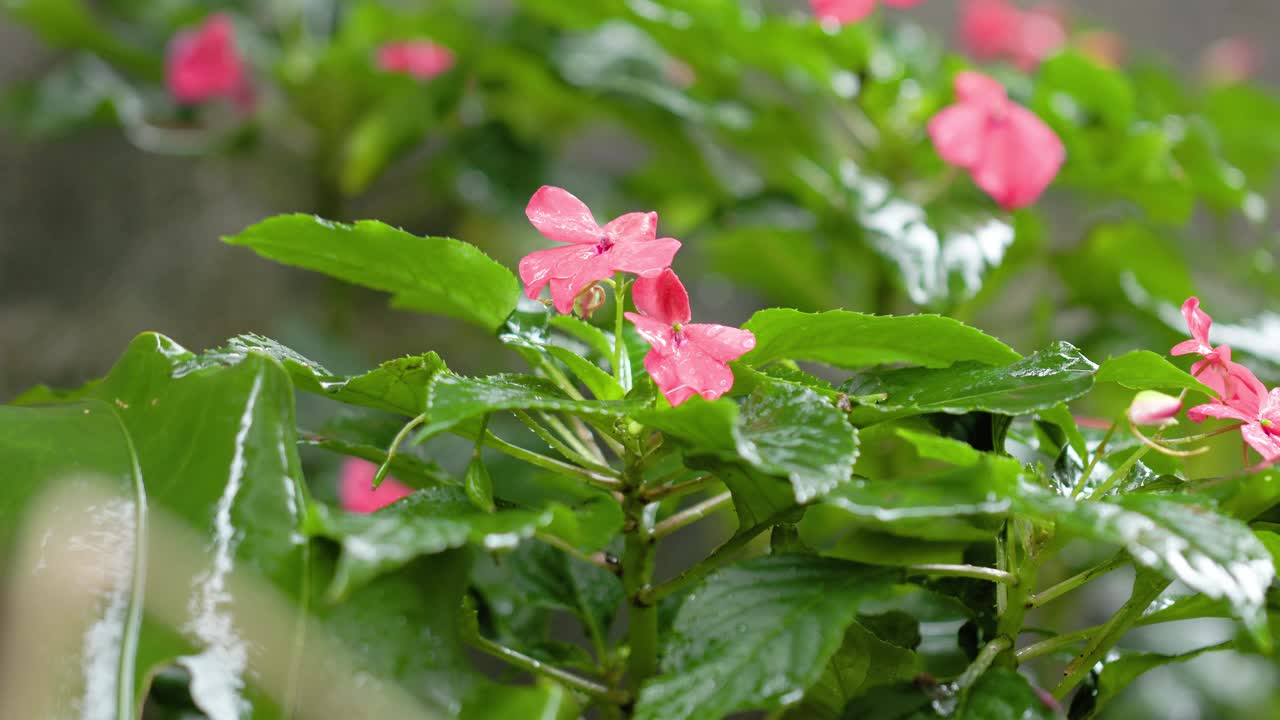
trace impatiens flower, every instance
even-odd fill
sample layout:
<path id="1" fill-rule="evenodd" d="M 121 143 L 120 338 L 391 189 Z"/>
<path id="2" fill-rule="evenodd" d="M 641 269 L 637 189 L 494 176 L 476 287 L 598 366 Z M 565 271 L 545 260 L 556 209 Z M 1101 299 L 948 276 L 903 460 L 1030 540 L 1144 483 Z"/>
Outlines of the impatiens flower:
<path id="1" fill-rule="evenodd" d="M 376 464 L 357 458 L 347 458 L 342 465 L 340 476 L 339 497 L 342 508 L 350 512 L 359 513 L 372 513 L 411 494 L 413 490 L 391 477 L 386 477 L 376 490 L 371 487 L 378 468 Z"/>
<path id="2" fill-rule="evenodd" d="M 226 15 L 217 14 L 210 17 L 199 27 L 176 34 L 170 44 L 167 57 L 166 74 L 167 85 L 174 98 L 180 103 L 193 104 L 220 97 L 247 101 L 249 92 L 244 64 L 237 51 L 232 23 Z"/>
<path id="3" fill-rule="evenodd" d="M 674 238 L 656 238 L 657 213 L 626 213 L 602 227 L 597 224 L 588 208 L 577 198 L 559 187 L 543 186 L 532 197 L 526 209 L 526 215 L 543 236 L 568 246 L 536 251 L 524 257 L 519 264 L 519 272 L 529 298 L 536 299 L 544 286 L 550 285 L 554 306 L 561 313 L 571 313 L 576 296 L 593 283 L 610 277 L 616 272 L 642 274 L 655 273 L 669 267 L 681 243 Z"/>
<path id="4" fill-rule="evenodd" d="M 1064 19 L 1054 7 L 1044 6 L 1024 11 L 1006 0 L 967 0 L 961 10 L 960 27 L 961 42 L 972 55 L 980 60 L 1007 59 L 1029 72 L 1047 57 L 1065 45 L 1067 38 Z"/>
<path id="5" fill-rule="evenodd" d="M 1188 418 L 1196 422 L 1201 422 L 1208 417 L 1239 420 L 1244 423 L 1240 428 L 1243 439 L 1260 454 L 1268 465 L 1280 460 L 1280 388 L 1273 388 L 1268 394 L 1240 396 L 1230 403 L 1216 402 L 1201 405 L 1188 409 Z"/>
<path id="6" fill-rule="evenodd" d="M 689 324 L 691 314 L 687 291 L 673 271 L 666 269 L 659 273 L 638 278 L 634 283 L 632 296 L 639 313 L 625 313 L 651 347 L 644 360 L 644 365 L 650 376 L 672 406 L 677 406 L 696 394 L 710 400 L 717 399 L 732 387 L 735 378 L 726 364 L 755 347 L 755 337 L 750 331 L 713 324 Z"/>
<path id="7" fill-rule="evenodd" d="M 1265 387 L 1247 368 L 1231 361 L 1231 348 L 1225 345 L 1213 347 L 1208 338 L 1213 319 L 1200 308 L 1200 301 L 1194 295 L 1184 302 L 1181 311 L 1187 323 L 1192 339 L 1178 343 L 1169 352 L 1174 355 L 1198 354 L 1203 358 L 1192 365 L 1191 372 L 1198 379 L 1217 393 L 1221 402 L 1231 404 L 1243 401 L 1245 407 L 1256 407 L 1266 393 Z"/>
<path id="8" fill-rule="evenodd" d="M 406 74 L 421 79 L 430 79 L 447 71 L 454 65 L 455 59 L 454 54 L 449 49 L 429 41 L 419 40 L 390 43 L 379 48 L 377 56 L 378 67 L 386 72 Z"/>
<path id="9" fill-rule="evenodd" d="M 860 21 L 873 12 L 877 4 L 877 0 L 810 0 L 811 8 L 817 18 L 825 22 L 833 22 L 841 25 L 855 23 Z M 884 4 L 894 7 L 907 8 L 918 4 L 924 0 L 883 0 Z"/>
<path id="10" fill-rule="evenodd" d="M 1145 390 L 1136 394 L 1127 412 L 1129 418 L 1135 425 L 1163 425 L 1170 424 L 1182 408 L 1182 402 L 1180 398 L 1150 390 Z"/>
<path id="11" fill-rule="evenodd" d="M 967 170 L 976 184 L 1006 209 L 1016 209 L 1033 203 L 1056 176 L 1065 158 L 1065 149 L 1056 134 L 1035 114 L 1011 101 L 1002 86 L 994 79 L 972 70 L 958 73 L 954 81 L 957 103 L 942 110 L 929 121 L 928 131 L 938 152 L 947 163 Z"/>
<path id="12" fill-rule="evenodd" d="M 1209 46 L 1204 52 L 1201 59 L 1201 72 L 1207 82 L 1213 85 L 1226 85 L 1244 82 L 1258 73 L 1262 68 L 1264 56 L 1263 50 L 1255 40 L 1243 35 L 1235 35 L 1220 39 Z"/>

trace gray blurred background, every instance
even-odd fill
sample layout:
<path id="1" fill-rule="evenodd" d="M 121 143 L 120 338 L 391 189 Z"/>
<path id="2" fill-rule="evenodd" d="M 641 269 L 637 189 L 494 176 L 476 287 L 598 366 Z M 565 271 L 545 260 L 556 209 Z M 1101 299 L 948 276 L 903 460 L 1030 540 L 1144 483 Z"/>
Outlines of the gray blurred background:
<path id="1" fill-rule="evenodd" d="M 219 235 L 234 232 L 270 214 L 311 208 L 301 173 L 286 160 L 195 159 L 149 155 L 132 147 L 117 130 L 103 129 L 56 142 L 25 144 L 0 128 L 0 401 L 39 381 L 66 387 L 102 374 L 131 337 L 143 330 L 159 330 L 193 349 L 209 348 L 242 331 L 293 336 L 325 317 L 324 293 L 331 290 L 321 278 L 284 268 L 218 242 Z M 1280 29 L 1280 1 L 1268 0 L 1077 0 L 1059 4 L 1114 29 L 1128 39 L 1132 56 L 1159 55 L 1191 70 L 1205 46 L 1223 36 L 1245 32 L 1264 44 Z M 461 332 L 456 326 L 385 310 L 377 299 L 361 297 L 350 323 L 368 358 L 349 358 L 351 364 L 437 346 L 440 334 Z M 0 84 L 26 76 L 54 57 L 38 40 L 0 15 Z M 952 0 L 931 0 L 910 13 L 935 30 L 950 36 L 957 3 Z M 1280 76 L 1280 62 L 1269 56 L 1263 75 L 1273 84 Z"/>

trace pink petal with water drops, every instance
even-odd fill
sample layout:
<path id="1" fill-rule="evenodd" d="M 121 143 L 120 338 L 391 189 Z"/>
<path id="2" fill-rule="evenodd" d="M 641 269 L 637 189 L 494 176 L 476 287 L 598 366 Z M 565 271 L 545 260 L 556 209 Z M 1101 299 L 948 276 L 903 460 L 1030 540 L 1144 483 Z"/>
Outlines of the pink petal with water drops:
<path id="1" fill-rule="evenodd" d="M 575 196 L 561 188 L 550 186 L 542 186 L 531 198 L 526 208 L 526 216 L 539 232 L 549 239 L 557 242 L 589 244 L 596 244 L 603 238 L 602 230 L 595 220 L 589 208 Z"/>
<path id="2" fill-rule="evenodd" d="M 635 281 L 632 290 L 632 297 L 638 312 L 669 327 L 677 323 L 688 323 L 691 317 L 688 293 L 676 274 L 669 268 L 650 276 L 642 276 Z"/>

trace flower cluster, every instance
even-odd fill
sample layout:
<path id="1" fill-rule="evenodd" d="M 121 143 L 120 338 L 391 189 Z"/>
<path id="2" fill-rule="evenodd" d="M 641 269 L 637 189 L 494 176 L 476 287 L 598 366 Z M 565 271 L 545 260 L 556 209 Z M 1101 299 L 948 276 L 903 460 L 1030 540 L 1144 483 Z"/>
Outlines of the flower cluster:
<path id="1" fill-rule="evenodd" d="M 816 17 L 825 22 L 833 22 L 841 25 L 859 22 L 874 11 L 878 0 L 810 0 L 810 6 Z M 885 5 L 901 8 L 907 8 L 918 4 L 924 0 L 883 0 Z"/>
<path id="2" fill-rule="evenodd" d="M 1033 70 L 1047 57 L 1063 47 L 1067 40 L 1065 23 L 1059 11 L 1051 6 L 1042 6 L 1025 11 L 1005 0 L 967 0 L 961 12 L 960 33 L 962 43 L 973 56 L 981 60 L 1006 59 L 1025 71 Z"/>
<path id="3" fill-rule="evenodd" d="M 692 324 L 688 292 L 669 266 L 682 243 L 672 238 L 657 238 L 657 213 L 627 213 L 600 227 L 585 204 L 562 188 L 543 186 L 533 195 L 525 211 L 530 221 L 543 236 L 566 246 L 536 251 L 523 258 L 518 267 L 528 297 L 537 299 L 544 287 L 550 286 L 553 305 L 560 313 L 571 313 L 578 298 L 586 298 L 592 306 L 597 283 L 621 272 L 636 275 L 632 295 L 637 312 L 625 315 L 651 347 L 643 362 L 651 378 L 673 407 L 698 394 L 713 401 L 732 388 L 734 376 L 726 364 L 753 348 L 756 340 L 749 331 L 712 324 Z M 620 287 L 617 302 L 624 302 Z"/>
<path id="4" fill-rule="evenodd" d="M 253 102 L 253 93 L 245 60 L 236 43 L 234 26 L 227 14 L 212 14 L 195 28 L 178 32 L 170 41 L 166 64 L 166 83 L 171 95 L 180 104 L 191 105 L 218 99 L 228 99 L 247 109 Z M 383 72 L 405 74 L 421 79 L 429 79 L 450 69 L 454 63 L 454 54 L 448 49 L 424 39 L 389 43 L 379 48 L 374 62 Z"/>
<path id="5" fill-rule="evenodd" d="M 1213 346 L 1208 339 L 1212 318 L 1201 309 L 1198 298 L 1192 296 L 1182 305 L 1182 313 L 1188 324 L 1192 339 L 1177 344 L 1169 351 L 1174 355 L 1197 354 L 1202 358 L 1191 367 L 1192 374 L 1216 393 L 1217 397 L 1212 402 L 1189 408 L 1187 417 L 1198 424 L 1208 418 L 1241 420 L 1240 430 L 1244 441 L 1261 455 L 1266 465 L 1280 460 L 1280 387 L 1268 390 L 1249 369 L 1231 360 L 1231 348 L 1226 345 Z"/>

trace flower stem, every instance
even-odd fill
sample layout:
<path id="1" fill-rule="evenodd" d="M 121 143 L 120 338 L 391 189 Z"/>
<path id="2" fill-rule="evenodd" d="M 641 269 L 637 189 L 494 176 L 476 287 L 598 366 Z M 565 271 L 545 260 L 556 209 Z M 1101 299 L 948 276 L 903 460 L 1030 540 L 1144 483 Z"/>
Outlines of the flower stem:
<path id="1" fill-rule="evenodd" d="M 1106 448 L 1107 444 L 1115 432 L 1118 422 L 1113 422 L 1096 447 L 1092 456 L 1088 461 L 1083 471 L 1072 492 L 1072 499 L 1077 498 L 1084 489 L 1093 470 L 1099 461 Z"/>
<path id="2" fill-rule="evenodd" d="M 1018 663 L 1022 663 L 1060 649 L 1089 639 L 1103 630 L 1106 625 L 1100 625 L 1072 632 L 1051 637 L 1028 646 L 1017 652 L 1015 656 Z"/>
<path id="3" fill-rule="evenodd" d="M 665 537 L 717 511 L 732 502 L 732 496 L 730 492 L 725 492 L 685 509 L 669 517 L 655 526 L 651 534 L 654 539 Z"/>
<path id="4" fill-rule="evenodd" d="M 631 378 L 629 358 L 626 353 L 624 338 L 624 314 L 629 285 L 623 273 L 618 272 L 613 284 L 615 300 L 615 337 L 612 362 L 615 377 L 620 387 L 625 391 L 631 391 Z M 626 362 L 624 367 L 624 358 Z"/>
<path id="5" fill-rule="evenodd" d="M 573 477 L 576 477 L 605 490 L 614 491 L 622 489 L 622 483 L 616 475 L 584 469 L 525 449 L 501 439 L 491 432 L 486 432 L 484 439 L 485 445 L 505 454 L 541 468 Z"/>
<path id="6" fill-rule="evenodd" d="M 918 564 L 906 567 L 908 576 L 919 575 L 940 575 L 988 580 L 993 582 L 1007 584 L 1017 584 L 1018 578 L 1013 573 L 998 569 L 970 565 L 956 564 Z"/>
<path id="7" fill-rule="evenodd" d="M 379 465 L 372 482 L 373 488 L 377 488 L 389 472 L 390 466 L 400 446 L 411 431 L 426 420 L 427 414 L 423 413 L 415 417 L 402 427 L 393 440 L 387 451 L 386 459 Z"/>
<path id="8" fill-rule="evenodd" d="M 1083 652 L 1076 656 L 1064 671 L 1064 679 L 1051 691 L 1055 698 L 1062 699 L 1080 682 L 1086 677 L 1093 668 L 1111 649 L 1169 584 L 1169 580 L 1153 580 L 1140 571 L 1134 581 L 1134 589 L 1130 598 L 1100 630 L 1091 635 L 1092 639 Z"/>
<path id="9" fill-rule="evenodd" d="M 624 705 L 630 702 L 632 696 L 627 692 L 611 688 L 592 680 L 548 664 L 510 648 L 506 647 L 477 634 L 469 634 L 467 640 L 479 650 L 524 670 L 549 677 L 587 695 L 613 704 Z"/>
<path id="10" fill-rule="evenodd" d="M 1113 558 L 1101 564 L 1083 571 L 1040 592 L 1032 595 L 1027 600 L 1026 605 L 1028 609 L 1039 607 L 1077 588 L 1090 582 L 1098 577 L 1118 568 L 1127 563 L 1128 557 L 1124 552 L 1116 554 Z"/>
<path id="11" fill-rule="evenodd" d="M 1099 499 L 1103 497 L 1108 493 L 1126 476 L 1129 471 L 1151 448 L 1145 445 L 1138 448 L 1090 495 L 1090 499 Z"/>
<path id="12" fill-rule="evenodd" d="M 558 549 L 575 558 L 597 566 L 617 576 L 621 571 L 616 559 L 611 562 L 608 555 L 604 553 L 585 553 L 560 537 L 541 531 L 536 531 L 534 537 L 539 541 Z"/>
<path id="13" fill-rule="evenodd" d="M 653 501 L 664 500 L 679 497 L 700 490 L 717 482 L 718 478 L 710 474 L 705 474 L 690 480 L 673 485 L 665 485 L 666 479 L 660 479 L 643 493 L 646 499 Z M 686 474 L 688 470 L 682 469 L 672 474 L 677 477 Z"/>
<path id="14" fill-rule="evenodd" d="M 613 469 L 597 463 L 586 456 L 583 448 L 570 447 L 567 443 L 557 438 L 544 427 L 536 422 L 526 411 L 516 410 L 512 413 L 534 433 L 551 447 L 562 454 L 565 458 L 587 469 L 609 472 Z"/>

